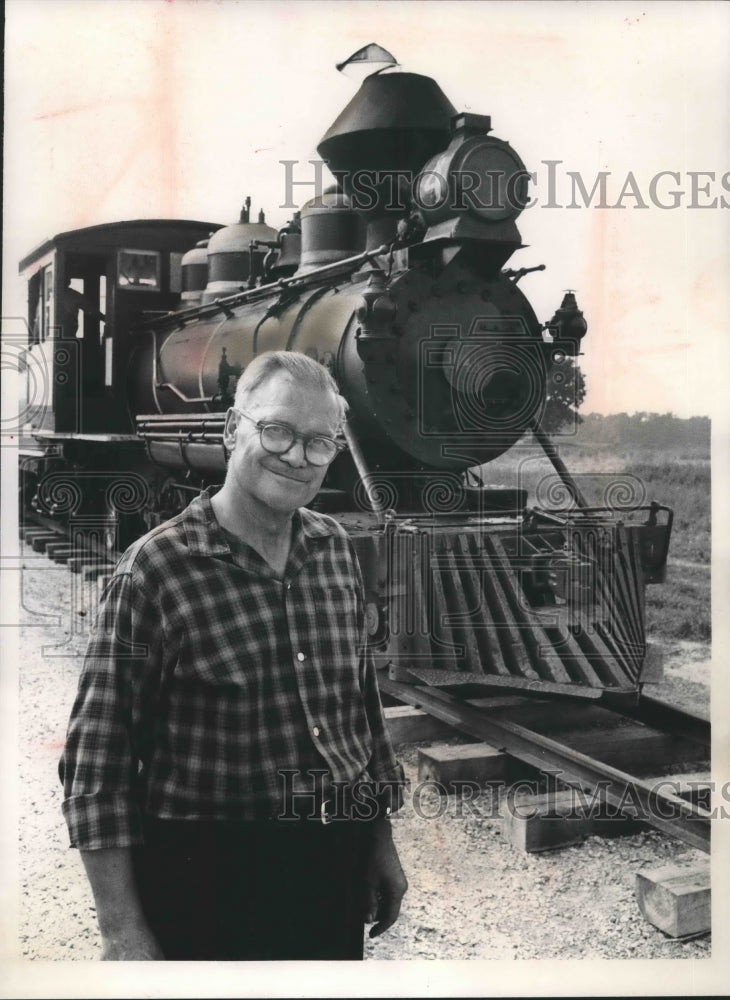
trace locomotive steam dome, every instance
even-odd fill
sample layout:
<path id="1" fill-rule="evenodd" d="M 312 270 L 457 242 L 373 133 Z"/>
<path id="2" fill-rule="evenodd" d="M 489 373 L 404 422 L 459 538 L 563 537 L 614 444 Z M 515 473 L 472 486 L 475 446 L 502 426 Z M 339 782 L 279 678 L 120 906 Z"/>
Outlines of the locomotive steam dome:
<path id="1" fill-rule="evenodd" d="M 195 247 L 184 254 L 181 261 L 182 289 L 180 303 L 183 309 L 200 303 L 208 280 L 208 250 L 209 238 L 197 242 Z"/>
<path id="2" fill-rule="evenodd" d="M 308 201 L 301 209 L 301 263 L 297 273 L 302 274 L 314 268 L 349 258 L 365 248 L 365 225 L 363 219 L 351 206 L 350 199 L 338 188 L 334 186 L 327 189 L 323 194 Z"/>
<path id="3" fill-rule="evenodd" d="M 259 241 L 267 243 L 277 241 L 277 231 L 265 223 L 263 211 L 259 213 L 259 221 L 253 224 L 249 220 L 250 197 L 242 209 L 239 222 L 218 230 L 210 239 L 208 246 L 208 282 L 202 298 L 203 303 L 211 302 L 218 298 L 236 293 L 246 286 L 253 287 L 257 279 L 263 276 L 263 263 L 268 248 L 252 245 Z"/>

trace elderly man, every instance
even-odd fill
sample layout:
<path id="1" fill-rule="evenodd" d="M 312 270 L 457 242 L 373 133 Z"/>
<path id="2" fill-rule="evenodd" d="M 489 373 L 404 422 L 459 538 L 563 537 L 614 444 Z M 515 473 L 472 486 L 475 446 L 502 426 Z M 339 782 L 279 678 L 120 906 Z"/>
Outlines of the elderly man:
<path id="1" fill-rule="evenodd" d="M 64 753 L 65 813 L 72 845 L 79 848 L 95 898 L 104 959 L 362 959 L 364 923 L 373 923 L 371 937 L 395 922 L 407 884 L 390 833 L 389 812 L 398 805 L 403 776 L 387 737 L 372 659 L 365 646 L 362 580 L 348 535 L 333 519 L 307 510 L 339 448 L 346 406 L 327 370 L 303 355 L 278 351 L 255 359 L 242 374 L 223 432 L 229 460 L 224 484 L 216 494 L 202 493 L 181 514 L 145 535 L 124 554 L 106 591 L 83 668 Z"/>

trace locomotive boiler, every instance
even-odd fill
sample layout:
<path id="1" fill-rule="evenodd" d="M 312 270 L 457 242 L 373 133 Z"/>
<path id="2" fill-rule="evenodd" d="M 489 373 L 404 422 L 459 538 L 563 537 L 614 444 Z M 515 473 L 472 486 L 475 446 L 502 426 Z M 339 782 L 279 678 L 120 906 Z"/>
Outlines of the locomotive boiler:
<path id="1" fill-rule="evenodd" d="M 517 283 L 526 270 L 504 267 L 521 245 L 516 220 L 528 201 L 527 170 L 512 146 L 492 135 L 488 116 L 457 112 L 432 78 L 388 70 L 369 76 L 317 146 L 336 181 L 318 193 L 279 231 L 251 218 L 250 198 L 234 225 L 133 223 L 60 236 L 22 263 L 37 291 L 28 300 L 50 332 L 33 345 L 55 372 L 68 375 L 30 431 L 35 444 L 24 454 L 25 500 L 44 523 L 94 524 L 109 549 L 176 513 L 200 487 L 221 482 L 227 468 L 222 429 L 238 375 L 261 352 L 283 349 L 304 352 L 329 368 L 349 403 L 345 451 L 335 460 L 313 505 L 337 518 L 351 535 L 364 572 L 369 635 L 379 663 L 395 679 L 470 692 L 495 689 L 596 698 L 635 698 L 644 680 L 656 679 L 657 659 L 647 648 L 644 626 L 644 586 L 663 577 L 672 513 L 657 503 L 589 506 L 541 425 L 550 385 L 578 353 L 587 326 L 573 294 L 568 292 L 549 323 L 541 323 Z M 527 488 L 490 485 L 489 464 L 531 433 L 550 459 L 561 503 L 527 506 Z M 97 309 L 102 275 L 107 293 L 104 334 L 92 317 L 80 338 L 53 324 L 51 312 L 62 308 L 59 280 L 81 278 Z M 47 290 L 45 270 L 55 262 L 57 283 Z M 74 411 L 67 384 L 74 383 L 79 407 Z"/>

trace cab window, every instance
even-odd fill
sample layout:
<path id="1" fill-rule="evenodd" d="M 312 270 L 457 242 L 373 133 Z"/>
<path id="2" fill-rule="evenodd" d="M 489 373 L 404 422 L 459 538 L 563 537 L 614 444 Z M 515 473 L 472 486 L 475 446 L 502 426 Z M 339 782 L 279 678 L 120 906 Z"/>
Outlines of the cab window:
<path id="1" fill-rule="evenodd" d="M 160 254 L 155 251 L 125 250 L 118 251 L 117 272 L 117 284 L 119 288 L 160 291 Z"/>

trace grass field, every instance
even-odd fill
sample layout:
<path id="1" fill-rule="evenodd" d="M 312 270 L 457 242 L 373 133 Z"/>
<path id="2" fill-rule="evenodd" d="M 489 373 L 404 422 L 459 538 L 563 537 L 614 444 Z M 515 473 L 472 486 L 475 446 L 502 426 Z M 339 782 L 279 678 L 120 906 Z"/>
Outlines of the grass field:
<path id="1" fill-rule="evenodd" d="M 710 582 L 711 548 L 711 520 L 710 497 L 711 475 L 709 447 L 681 448 L 676 454 L 666 449 L 609 446 L 581 439 L 560 442 L 558 451 L 590 504 L 600 504 L 610 497 L 632 501 L 655 501 L 674 509 L 674 519 L 669 551 L 667 578 L 664 584 L 647 586 L 647 633 L 652 638 L 707 641 L 711 638 Z M 484 468 L 485 481 L 490 485 L 523 486 L 529 490 L 528 503 L 548 507 L 560 507 L 566 500 L 550 462 L 533 446 L 518 447 Z"/>

